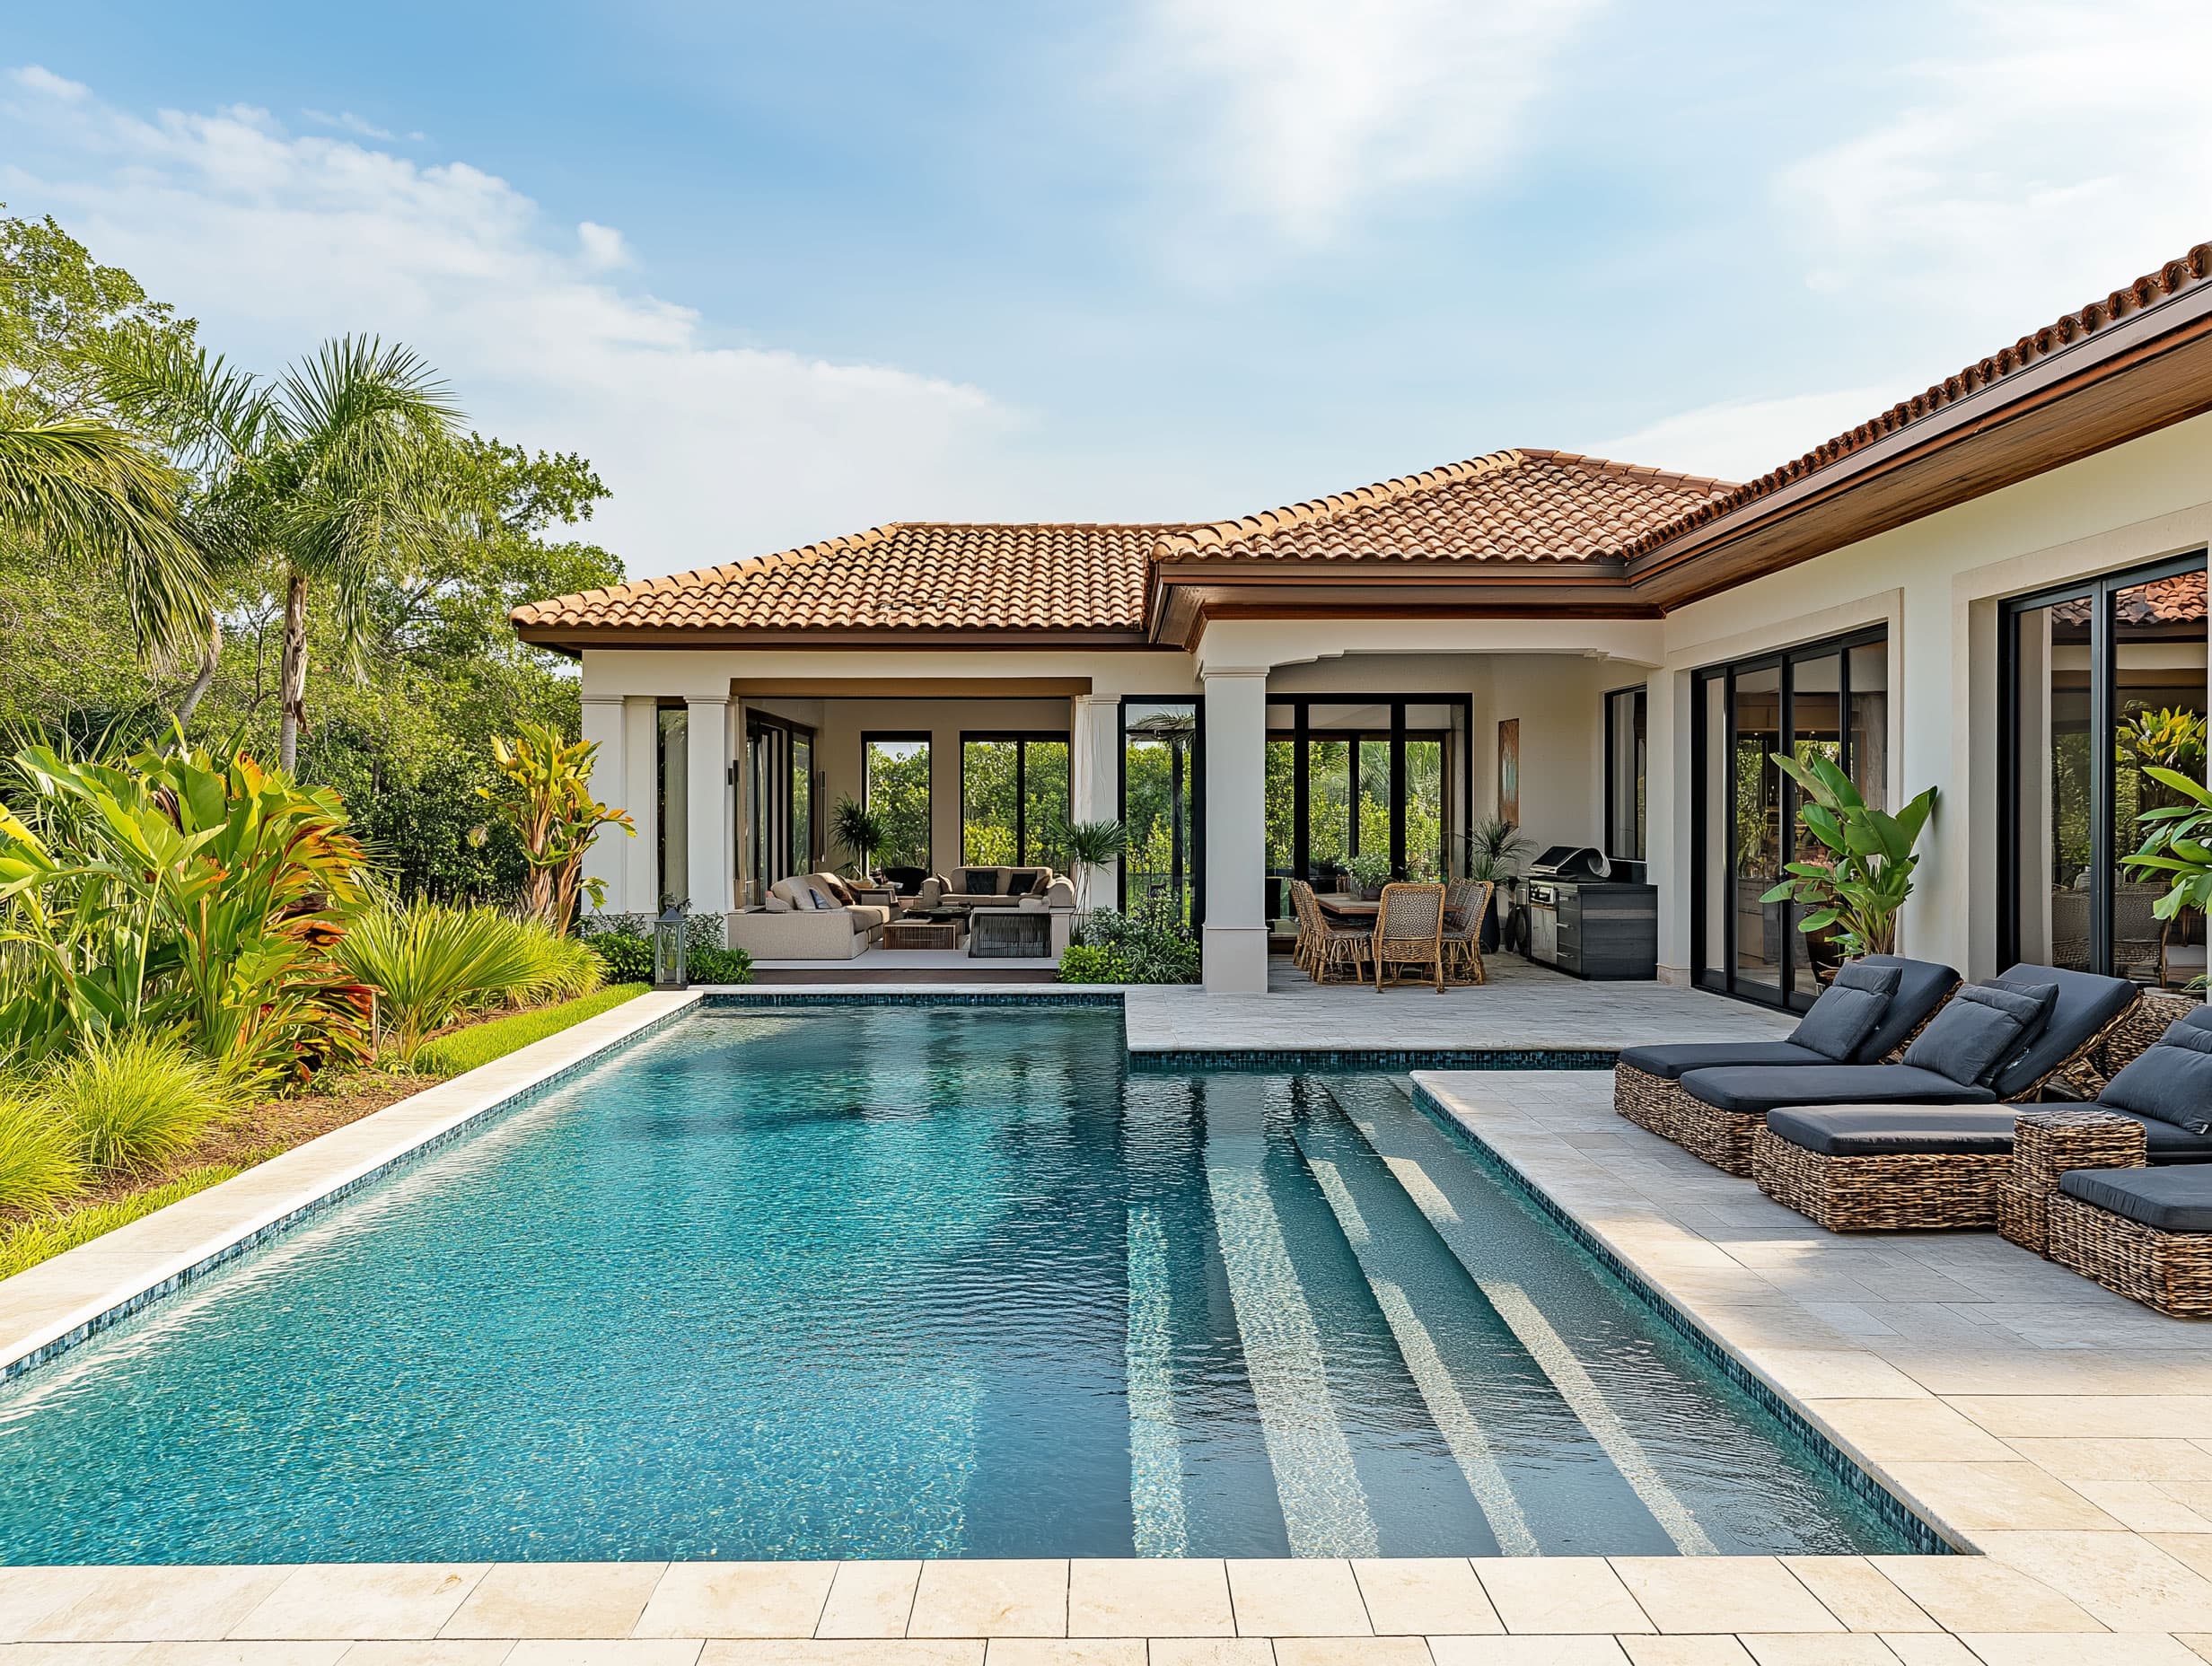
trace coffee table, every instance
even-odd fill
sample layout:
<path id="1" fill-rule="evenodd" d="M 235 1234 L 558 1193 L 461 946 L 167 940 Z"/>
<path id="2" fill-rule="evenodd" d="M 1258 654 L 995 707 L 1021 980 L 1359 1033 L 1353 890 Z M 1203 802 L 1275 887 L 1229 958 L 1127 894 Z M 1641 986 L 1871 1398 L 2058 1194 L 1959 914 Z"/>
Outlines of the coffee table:
<path id="1" fill-rule="evenodd" d="M 888 950 L 957 950 L 961 947 L 965 928 L 961 919 L 940 920 L 909 917 L 889 923 L 885 928 L 882 946 Z"/>

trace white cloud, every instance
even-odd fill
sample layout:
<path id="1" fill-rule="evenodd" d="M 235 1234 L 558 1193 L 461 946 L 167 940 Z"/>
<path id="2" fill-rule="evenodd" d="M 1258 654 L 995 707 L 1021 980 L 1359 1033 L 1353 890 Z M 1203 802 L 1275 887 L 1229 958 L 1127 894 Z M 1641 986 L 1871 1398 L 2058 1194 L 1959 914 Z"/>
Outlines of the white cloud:
<path id="1" fill-rule="evenodd" d="M 62 77 L 40 66 L 32 65 L 19 67 L 9 71 L 9 79 L 31 93 L 66 103 L 74 103 L 88 98 L 91 90 L 85 84 Z"/>
<path id="2" fill-rule="evenodd" d="M 1527 109 L 1546 92 L 1553 60 L 1602 0 L 1550 0 L 1532 5 L 1505 0 L 1153 0 L 1129 61 L 1153 89 L 1178 162 L 1196 165 L 1211 212 L 1260 220 L 1293 242 L 1321 244 L 1349 224 L 1361 206 L 1421 187 L 1492 176 L 1513 157 Z"/>
<path id="3" fill-rule="evenodd" d="M 392 131 L 375 125 L 349 110 L 332 114 L 307 108 L 301 112 L 305 118 L 315 125 L 339 129 L 366 138 L 378 141 L 391 141 L 399 136 Z M 423 136 L 419 132 L 407 136 L 411 139 L 418 140 Z"/>
<path id="4" fill-rule="evenodd" d="M 1895 402 L 1896 389 L 1864 387 L 1795 396 L 1723 401 L 1669 416 L 1627 434 L 1581 443 L 1579 448 L 1593 455 L 1744 482 L 1799 457 Z"/>
<path id="5" fill-rule="evenodd" d="M 237 106 L 210 114 L 163 111 L 149 121 L 110 107 L 42 69 L 14 71 L 15 98 L 0 105 L 0 193 L 20 212 L 53 212 L 101 259 L 130 268 L 151 291 L 201 320 L 204 339 L 239 361 L 270 370 L 338 331 L 371 331 L 416 346 L 454 383 L 475 425 L 515 442 L 584 452 L 616 492 L 592 530 L 643 575 L 736 558 L 901 517 L 1021 513 L 1035 506 L 1003 500 L 1014 414 L 979 389 L 889 366 L 832 362 L 764 346 L 731 344 L 694 311 L 611 280 L 610 257 L 626 254 L 619 232 L 588 223 L 562 241 L 530 198 L 506 181 L 460 162 L 427 167 L 354 139 L 289 134 L 263 110 Z"/>
<path id="6" fill-rule="evenodd" d="M 592 269 L 602 271 L 635 265 L 623 235 L 618 229 L 585 221 L 579 224 L 577 232 L 585 264 Z"/>
<path id="7" fill-rule="evenodd" d="M 1786 168 L 1777 183 L 1782 210 L 1805 241 L 1805 282 L 1820 290 L 1862 291 L 1970 320 L 1979 335 L 1957 346 L 1958 363 L 1995 347 L 2007 328 L 2022 333 L 2145 272 L 2212 232 L 2212 126 L 2193 118 L 2212 54 L 2212 10 L 2197 0 L 2058 0 L 1997 5 L 1970 0 L 1942 21 L 1964 22 L 1966 43 L 1945 56 L 1909 63 L 1900 71 L 1901 106 L 1872 127 Z M 1927 380 L 1957 367 L 1931 365 Z"/>

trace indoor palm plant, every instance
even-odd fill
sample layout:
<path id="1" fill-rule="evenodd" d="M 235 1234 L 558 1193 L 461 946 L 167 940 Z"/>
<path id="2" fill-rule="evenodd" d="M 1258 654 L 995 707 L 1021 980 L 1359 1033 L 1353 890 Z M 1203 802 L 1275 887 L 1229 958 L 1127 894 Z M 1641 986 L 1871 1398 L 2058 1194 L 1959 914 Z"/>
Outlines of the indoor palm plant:
<path id="1" fill-rule="evenodd" d="M 1897 915 L 1911 891 L 1918 857 L 1913 849 L 1934 806 L 1936 792 L 1932 786 L 1908 802 L 1895 817 L 1868 806 L 1847 774 L 1817 754 L 1801 759 L 1777 752 L 1773 760 L 1805 794 L 1799 820 L 1831 855 L 1829 860 L 1784 863 L 1786 879 L 1761 896 L 1762 903 L 1790 900 L 1804 910 L 1798 930 L 1809 934 L 1833 929 L 1845 957 L 1895 952 Z"/>
<path id="2" fill-rule="evenodd" d="M 838 799 L 830 816 L 830 832 L 835 842 L 850 855 L 856 871 L 865 876 L 869 870 L 872 855 L 885 844 L 888 828 L 883 814 L 847 794 Z"/>
<path id="3" fill-rule="evenodd" d="M 1499 947 L 1499 924 L 1504 912 L 1497 895 L 1508 881 L 1517 877 L 1519 861 L 1534 848 L 1534 841 L 1521 832 L 1514 822 L 1495 815 L 1475 821 L 1465 837 L 1468 855 L 1467 878 L 1490 881 L 1494 886 L 1489 907 L 1480 927 L 1479 946 L 1484 953 L 1494 951 Z"/>

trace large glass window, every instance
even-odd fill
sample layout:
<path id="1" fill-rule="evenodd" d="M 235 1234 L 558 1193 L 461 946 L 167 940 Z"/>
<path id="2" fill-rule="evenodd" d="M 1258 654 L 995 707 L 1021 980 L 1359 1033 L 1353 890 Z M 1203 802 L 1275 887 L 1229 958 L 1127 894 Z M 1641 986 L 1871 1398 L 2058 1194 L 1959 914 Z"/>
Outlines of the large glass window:
<path id="1" fill-rule="evenodd" d="M 1612 692 L 1606 697 L 1606 854 L 1612 858 L 1637 861 L 1646 860 L 1647 735 L 1647 696 L 1646 688 L 1637 687 Z"/>
<path id="2" fill-rule="evenodd" d="M 962 861 L 970 865 L 1060 865 L 1056 832 L 1066 820 L 1069 802 L 1069 746 L 1066 735 L 963 736 L 961 751 Z"/>
<path id="3" fill-rule="evenodd" d="M 2202 780 L 2206 767 L 2207 632 L 2204 557 L 2079 583 L 2007 604 L 2001 637 L 2006 742 L 2002 750 L 2001 957 L 2125 977 L 2156 986 L 2180 987 L 2205 970 L 2205 922 L 2194 910 L 2162 922 L 2152 912 L 2165 886 L 2131 874 L 2122 862 L 2143 840 L 2142 815 L 2180 798 L 2146 772 L 2155 766 Z"/>
<path id="4" fill-rule="evenodd" d="M 742 878 L 746 902 L 759 903 L 777 879 L 812 868 L 812 732 L 763 714 L 746 714 L 745 869 Z"/>
<path id="5" fill-rule="evenodd" d="M 688 852 L 689 808 L 688 708 L 680 706 L 662 706 L 657 710 L 658 800 L 656 807 L 658 837 L 658 894 L 653 911 L 689 899 Z"/>
<path id="6" fill-rule="evenodd" d="M 1195 701 L 1129 700 L 1123 702 L 1121 813 L 1128 841 L 1121 868 L 1122 906 L 1132 908 L 1156 897 L 1167 896 L 1183 916 L 1196 922 L 1202 915 L 1198 891 L 1200 785 L 1200 705 Z"/>
<path id="7" fill-rule="evenodd" d="M 1830 933 L 1802 934 L 1795 905 L 1763 901 L 1787 862 L 1814 855 L 1818 846 L 1798 822 L 1800 792 L 1774 762 L 1777 752 L 1799 759 L 1822 758 L 1841 768 L 1876 807 L 1886 802 L 1887 650 L 1885 634 L 1878 630 L 1699 671 L 1693 684 L 1692 959 L 1700 985 L 1768 1004 L 1802 1008 L 1817 997 L 1821 975 L 1840 958 Z M 1627 731 L 1642 752 L 1642 715 L 1623 713 L 1617 696 L 1608 707 L 1609 753 L 1616 765 Z M 1609 777 L 1609 837 L 1627 830 L 1620 791 Z"/>
<path id="8" fill-rule="evenodd" d="M 863 734 L 865 803 L 885 818 L 885 845 L 874 856 L 880 866 L 931 869 L 931 738 L 924 734 Z"/>
<path id="9" fill-rule="evenodd" d="M 1452 855 L 1465 830 L 1469 776 L 1464 758 L 1469 702 L 1462 698 L 1429 699 L 1337 696 L 1269 702 L 1266 805 L 1268 875 L 1268 912 L 1278 921 L 1289 917 L 1288 881 L 1301 877 L 1323 889 L 1335 890 L 1351 856 L 1381 853 L 1401 878 L 1434 881 L 1454 872 Z"/>

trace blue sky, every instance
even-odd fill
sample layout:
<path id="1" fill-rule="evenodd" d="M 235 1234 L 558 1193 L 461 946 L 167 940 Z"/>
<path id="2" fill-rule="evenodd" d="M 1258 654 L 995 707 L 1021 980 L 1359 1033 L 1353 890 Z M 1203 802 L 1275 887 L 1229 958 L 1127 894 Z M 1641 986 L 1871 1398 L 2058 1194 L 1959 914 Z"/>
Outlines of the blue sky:
<path id="1" fill-rule="evenodd" d="M 441 365 L 486 430 L 592 455 L 617 492 L 596 531 L 641 575 L 727 560 L 897 518 L 1207 519 L 1251 512 L 1511 444 L 1550 445 L 1734 477 L 1762 469 L 2212 233 L 2212 125 L 2190 119 L 2212 50 L 2212 9 L 2147 0 L 2106 4 L 1633 5 L 1589 0 L 1145 0 L 1128 5 L 298 5 L 74 4 L 14 17 L 0 47 L 0 196 L 14 213 L 48 213 L 201 322 L 212 346 L 266 368 L 347 329 L 406 338 Z"/>

